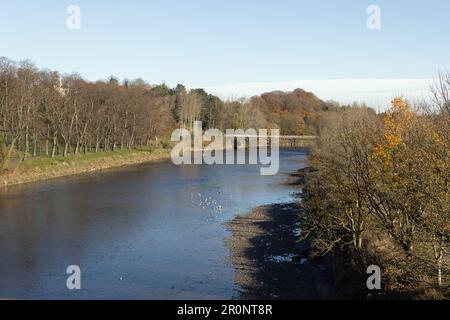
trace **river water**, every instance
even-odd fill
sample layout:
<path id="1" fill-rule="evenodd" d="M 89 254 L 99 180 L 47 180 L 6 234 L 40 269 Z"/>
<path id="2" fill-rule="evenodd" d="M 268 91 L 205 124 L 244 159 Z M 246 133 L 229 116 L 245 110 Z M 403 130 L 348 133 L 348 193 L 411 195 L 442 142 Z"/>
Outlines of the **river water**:
<path id="1" fill-rule="evenodd" d="M 229 235 L 225 224 L 237 215 L 245 213 L 257 205 L 292 201 L 292 188 L 282 184 L 290 172 L 305 166 L 307 155 L 304 151 L 282 150 L 280 154 L 280 173 L 275 176 L 260 176 L 260 166 L 249 165 L 207 166 L 175 166 L 170 162 L 150 163 L 80 176 L 64 178 L 0 190 L 0 298 L 38 299 L 225 299 L 236 298 L 238 290 L 234 283 L 234 270 L 228 258 L 226 240 Z M 75 264 L 81 268 L 81 290 L 68 291 L 66 268 Z"/>

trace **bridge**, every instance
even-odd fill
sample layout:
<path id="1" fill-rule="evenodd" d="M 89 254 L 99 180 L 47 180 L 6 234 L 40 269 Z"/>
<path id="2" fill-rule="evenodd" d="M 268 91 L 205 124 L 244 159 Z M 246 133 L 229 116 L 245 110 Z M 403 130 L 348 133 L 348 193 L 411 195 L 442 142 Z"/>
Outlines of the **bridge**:
<path id="1" fill-rule="evenodd" d="M 269 135 L 267 140 L 270 145 L 270 138 L 278 138 L 280 143 L 280 147 L 301 148 L 307 147 L 311 146 L 313 142 L 317 139 L 317 136 L 307 136 L 289 135 L 285 135 L 273 136 Z M 257 139 L 261 136 L 256 135 L 236 134 L 232 134 L 224 136 L 226 137 L 230 137 L 235 139 L 235 145 L 238 144 L 237 148 L 242 147 L 242 141 L 239 142 L 239 138 L 242 140 L 243 138 L 247 141 L 249 139 Z M 247 143 L 244 144 L 248 145 Z M 237 139 L 237 143 L 236 142 Z"/>

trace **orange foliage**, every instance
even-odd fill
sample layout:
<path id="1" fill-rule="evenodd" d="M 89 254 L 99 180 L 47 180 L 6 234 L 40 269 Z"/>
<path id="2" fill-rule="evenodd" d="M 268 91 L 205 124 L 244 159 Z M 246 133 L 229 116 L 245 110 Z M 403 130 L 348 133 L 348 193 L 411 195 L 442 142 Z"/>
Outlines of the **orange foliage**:
<path id="1" fill-rule="evenodd" d="M 391 167 L 396 153 L 404 144 L 407 138 L 409 128 L 411 127 L 415 115 L 411 110 L 410 104 L 401 97 L 393 99 L 391 109 L 386 112 L 383 119 L 383 136 L 382 141 L 375 146 L 373 154 L 374 157 L 382 160 L 386 166 Z"/>

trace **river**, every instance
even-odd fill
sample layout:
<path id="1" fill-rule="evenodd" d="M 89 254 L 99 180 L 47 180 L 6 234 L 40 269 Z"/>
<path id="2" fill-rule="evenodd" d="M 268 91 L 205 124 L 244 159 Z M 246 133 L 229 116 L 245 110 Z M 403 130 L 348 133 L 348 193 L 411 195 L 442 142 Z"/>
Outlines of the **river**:
<path id="1" fill-rule="evenodd" d="M 151 163 L 14 187 L 0 190 L 0 298 L 36 299 L 229 299 L 237 297 L 233 266 L 229 260 L 226 240 L 229 234 L 225 223 L 259 205 L 291 201 L 294 189 L 282 183 L 291 172 L 306 165 L 307 153 L 300 150 L 280 150 L 280 173 L 275 176 L 260 176 L 260 166 L 248 165 L 176 166 L 169 162 Z M 66 268 L 74 264 L 81 268 L 81 290 L 71 291 L 66 288 Z"/>

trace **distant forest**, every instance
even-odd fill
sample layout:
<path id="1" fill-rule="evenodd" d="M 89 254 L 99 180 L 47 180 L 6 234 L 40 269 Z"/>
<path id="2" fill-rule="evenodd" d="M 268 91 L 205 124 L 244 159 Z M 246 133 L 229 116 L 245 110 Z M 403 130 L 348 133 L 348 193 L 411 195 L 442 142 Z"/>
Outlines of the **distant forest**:
<path id="1" fill-rule="evenodd" d="M 165 84 L 151 85 L 140 79 L 119 81 L 114 76 L 105 81 L 89 82 L 77 74 L 63 75 L 55 71 L 38 69 L 34 64 L 28 61 L 15 62 L 6 58 L 0 58 L 0 139 L 2 168 L 7 169 L 7 163 L 12 153 L 20 154 L 23 160 L 33 156 L 66 156 L 83 152 L 113 151 L 119 149 L 141 147 L 147 145 L 151 141 L 166 139 L 176 127 L 191 127 L 194 121 L 202 121 L 205 128 L 232 129 L 262 128 L 281 129 L 282 134 L 307 135 L 316 135 L 320 129 L 324 114 L 341 106 L 335 102 L 324 102 L 313 94 L 300 89 L 290 92 L 273 92 L 237 101 L 225 101 L 200 89 L 189 90 L 181 84 L 172 89 Z"/>

